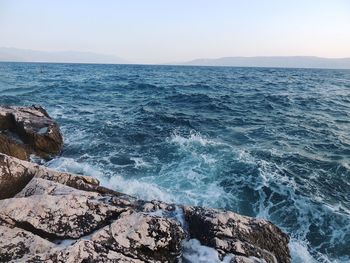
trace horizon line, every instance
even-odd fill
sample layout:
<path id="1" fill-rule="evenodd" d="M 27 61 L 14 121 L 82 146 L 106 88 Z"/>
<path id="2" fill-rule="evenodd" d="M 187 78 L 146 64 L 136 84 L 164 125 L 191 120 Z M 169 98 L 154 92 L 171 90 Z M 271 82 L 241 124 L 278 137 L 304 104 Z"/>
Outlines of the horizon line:
<path id="1" fill-rule="evenodd" d="M 278 69 L 300 69 L 323 70 L 350 70 L 350 68 L 337 68 L 315 67 L 295 67 L 289 66 L 291 67 L 281 66 L 241 66 L 219 65 L 202 65 L 180 64 L 157 64 L 135 63 L 111 63 L 89 62 L 57 62 L 35 61 L 6 61 L 0 60 L 0 63 L 15 63 L 38 64 L 61 64 L 84 65 L 119 65 L 124 66 L 122 65 L 129 66 L 156 66 L 179 67 L 209 67 L 232 68 L 255 68 Z"/>

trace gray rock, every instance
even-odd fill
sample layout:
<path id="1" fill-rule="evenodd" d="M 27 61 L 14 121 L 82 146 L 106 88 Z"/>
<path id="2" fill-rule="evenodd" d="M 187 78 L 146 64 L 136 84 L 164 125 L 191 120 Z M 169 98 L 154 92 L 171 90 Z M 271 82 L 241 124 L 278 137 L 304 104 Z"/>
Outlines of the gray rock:
<path id="1" fill-rule="evenodd" d="M 93 231 L 108 224 L 110 219 L 117 218 L 118 214 L 125 210 L 107 204 L 101 201 L 92 193 L 87 192 L 83 196 L 82 194 L 52 195 L 33 195 L 23 198 L 17 198 L 0 200 L 0 216 L 7 217 L 14 221 L 16 226 L 32 232 L 50 240 L 57 238 L 78 238 L 91 233 Z"/>
<path id="2" fill-rule="evenodd" d="M 181 253 L 181 244 L 185 237 L 185 233 L 179 223 L 171 219 L 152 216 L 142 213 L 128 212 L 122 214 L 119 218 L 110 225 L 97 232 L 92 236 L 91 240 L 104 246 L 114 251 L 117 251 L 125 255 L 143 260 L 147 262 L 176 262 Z"/>
<path id="3" fill-rule="evenodd" d="M 240 215 L 232 212 L 198 207 L 186 207 L 185 205 L 184 209 L 186 220 L 188 225 L 191 238 L 195 238 L 205 245 L 217 249 L 221 255 L 232 254 L 248 257 L 252 256 L 263 259 L 267 262 L 280 262 L 287 263 L 291 261 L 288 247 L 289 237 L 277 227 L 271 223 L 265 220 L 252 218 Z"/>
<path id="4" fill-rule="evenodd" d="M 140 263 L 144 262 L 144 261 L 126 256 L 120 253 L 107 249 L 103 246 L 94 242 L 87 240 L 80 240 L 68 247 L 60 250 L 57 249 L 50 252 L 51 253 L 40 254 L 30 257 L 26 257 L 21 259 L 15 262 L 32 263 L 55 263 L 59 262 L 70 263 L 82 262 L 97 263 Z"/>
<path id="5" fill-rule="evenodd" d="M 4 223 L 0 220 L 0 262 L 7 262 L 13 260 L 15 260 L 27 255 L 32 255 L 49 251 L 56 245 L 30 232 Z"/>
<path id="6" fill-rule="evenodd" d="M 40 178 L 61 183 L 62 184 L 73 187 L 77 189 L 88 191 L 93 191 L 103 193 L 112 193 L 115 195 L 123 195 L 111 190 L 106 190 L 106 188 L 99 186 L 99 181 L 93 177 L 87 176 L 76 175 L 68 173 L 60 172 L 41 166 L 12 157 L 0 153 L 0 199 L 8 198 L 12 197 L 23 189 L 26 185 L 33 177 Z"/>

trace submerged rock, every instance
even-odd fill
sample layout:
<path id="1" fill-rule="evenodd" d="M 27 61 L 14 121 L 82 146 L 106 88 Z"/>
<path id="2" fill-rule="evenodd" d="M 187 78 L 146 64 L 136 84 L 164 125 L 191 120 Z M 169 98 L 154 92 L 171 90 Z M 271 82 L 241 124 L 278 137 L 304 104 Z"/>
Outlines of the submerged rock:
<path id="1" fill-rule="evenodd" d="M 53 155 L 57 154 L 62 150 L 63 144 L 63 139 L 59 127 L 42 107 L 38 106 L 25 107 L 9 106 L 2 106 L 0 109 L 0 152 L 16 157 L 23 160 L 29 160 L 30 155 L 34 154 L 46 159 Z"/>

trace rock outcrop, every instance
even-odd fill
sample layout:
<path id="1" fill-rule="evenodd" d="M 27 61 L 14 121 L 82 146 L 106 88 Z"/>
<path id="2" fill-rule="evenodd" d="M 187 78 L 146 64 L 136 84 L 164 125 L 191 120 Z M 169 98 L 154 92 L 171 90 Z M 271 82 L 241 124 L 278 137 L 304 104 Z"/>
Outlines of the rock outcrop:
<path id="1" fill-rule="evenodd" d="M 188 262 L 189 257 L 183 256 L 187 240 L 195 240 L 197 245 L 210 247 L 220 259 L 225 258 L 225 262 L 237 263 L 278 262 L 287 263 L 291 261 L 288 246 L 289 238 L 278 227 L 267 221 L 248 217 L 227 211 L 198 207 L 169 204 L 159 201 L 144 201 L 100 186 L 99 181 L 91 177 L 55 171 L 42 166 L 0 153 L 0 262 L 128 262 L 132 263 L 149 262 Z M 10 130 L 9 123 L 0 118 L 0 124 Z M 42 113 L 43 118 L 49 118 L 47 114 Z"/>
<path id="2" fill-rule="evenodd" d="M 34 154 L 45 159 L 49 159 L 51 155 L 56 155 L 61 151 L 63 144 L 63 139 L 58 125 L 54 122 L 43 108 L 39 106 L 26 107 L 4 106 L 0 108 L 0 152 L 16 157 L 23 160 L 29 160 L 30 155 Z"/>
<path id="3" fill-rule="evenodd" d="M 12 170 L 15 177 L 30 178 L 28 183 L 22 189 L 15 191 L 0 200 L 0 261 L 33 262 L 109 262 L 179 262 L 182 251 L 182 242 L 186 239 L 198 239 L 202 244 L 216 249 L 222 257 L 229 255 L 236 255 L 231 262 L 254 262 L 258 259 L 268 262 L 290 262 L 288 246 L 288 236 L 270 222 L 239 215 L 232 212 L 199 207 L 182 206 L 155 201 L 142 201 L 121 193 L 105 190 L 96 179 L 51 170 L 45 167 L 0 154 L 0 159 L 6 160 L 0 163 L 0 171 Z"/>
<path id="4" fill-rule="evenodd" d="M 215 248 L 221 255 L 234 254 L 244 256 L 252 256 L 263 259 L 267 262 L 288 262 L 290 257 L 289 252 L 286 248 L 290 238 L 277 227 L 268 221 L 244 216 L 228 211 L 223 211 L 200 207 L 192 207 L 184 206 L 185 218 L 190 232 L 190 236 L 199 240 L 204 245 Z"/>

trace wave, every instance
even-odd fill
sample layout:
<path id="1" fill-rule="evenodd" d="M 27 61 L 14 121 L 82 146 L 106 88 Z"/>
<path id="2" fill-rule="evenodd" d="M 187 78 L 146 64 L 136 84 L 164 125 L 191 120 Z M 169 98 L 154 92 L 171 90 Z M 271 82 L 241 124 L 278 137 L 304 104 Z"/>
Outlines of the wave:
<path id="1" fill-rule="evenodd" d="M 196 239 L 191 239 L 189 240 L 184 242 L 183 247 L 183 257 L 184 263 L 229 263 L 233 261 L 234 257 L 233 255 L 226 255 L 223 260 L 220 260 L 218 251 L 210 247 L 205 246 L 200 243 L 201 242 Z"/>

